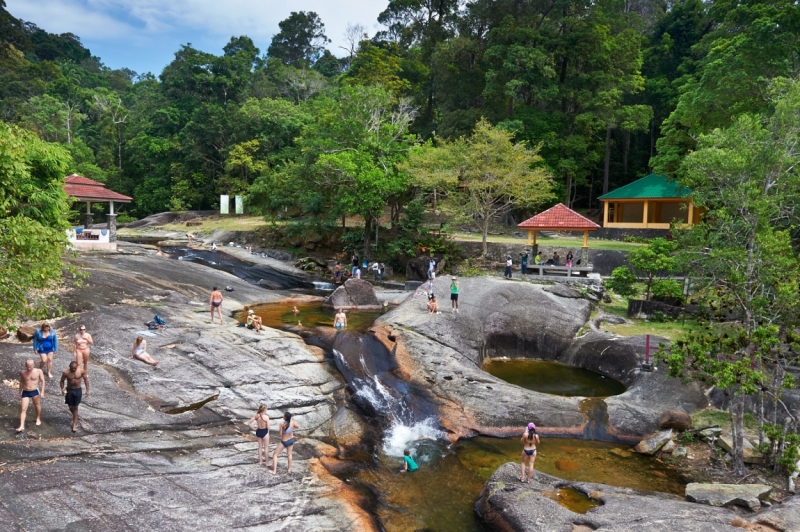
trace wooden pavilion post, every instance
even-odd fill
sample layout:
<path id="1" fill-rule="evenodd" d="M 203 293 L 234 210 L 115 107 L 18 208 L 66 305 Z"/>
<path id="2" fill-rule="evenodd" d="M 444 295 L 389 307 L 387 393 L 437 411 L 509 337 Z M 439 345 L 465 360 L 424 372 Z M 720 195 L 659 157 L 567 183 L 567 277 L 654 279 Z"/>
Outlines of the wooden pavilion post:
<path id="1" fill-rule="evenodd" d="M 693 202 L 690 198 L 688 206 L 688 214 L 687 223 L 690 228 L 693 225 L 694 217 L 694 209 Z"/>
<path id="2" fill-rule="evenodd" d="M 643 227 L 646 228 L 648 227 L 648 223 L 649 217 L 648 219 L 649 211 L 649 200 L 645 199 L 644 203 L 643 212 Z"/>
<path id="3" fill-rule="evenodd" d="M 605 201 L 603 202 L 604 206 L 603 223 L 603 227 L 606 227 L 608 222 L 609 205 L 610 201 Z"/>
<path id="4" fill-rule="evenodd" d="M 583 245 L 581 249 L 581 266 L 586 266 L 589 264 L 588 241 L 588 230 L 584 230 L 583 233 L 584 237 L 583 238 Z"/>

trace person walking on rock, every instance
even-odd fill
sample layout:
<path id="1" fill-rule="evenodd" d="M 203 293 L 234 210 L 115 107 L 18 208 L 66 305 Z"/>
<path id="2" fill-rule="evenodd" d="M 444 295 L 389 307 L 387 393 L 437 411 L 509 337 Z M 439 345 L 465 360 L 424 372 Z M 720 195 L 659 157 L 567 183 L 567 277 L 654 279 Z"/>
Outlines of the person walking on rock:
<path id="1" fill-rule="evenodd" d="M 20 411 L 20 424 L 16 431 L 19 434 L 25 430 L 25 424 L 27 409 L 32 400 L 36 413 L 36 426 L 41 425 L 41 405 L 40 400 L 45 396 L 45 379 L 43 371 L 34 367 L 34 361 L 30 359 L 25 361 L 25 369 L 20 373 L 19 389 Z"/>
<path id="2" fill-rule="evenodd" d="M 459 313 L 459 305 L 458 301 L 459 295 L 459 286 L 456 275 L 451 278 L 451 287 L 450 285 L 451 293 L 451 313 Z"/>
<path id="3" fill-rule="evenodd" d="M 91 345 L 93 345 L 93 340 L 91 335 L 87 333 L 85 325 L 80 325 L 78 333 L 74 337 L 74 355 L 78 365 L 82 365 L 84 372 L 88 373 L 88 365 L 90 357 Z"/>
<path id="4" fill-rule="evenodd" d="M 521 437 L 521 443 L 523 444 L 521 472 L 520 482 L 526 482 L 526 460 L 528 469 L 527 482 L 530 483 L 534 475 L 534 467 L 537 451 L 537 447 L 540 441 L 536 430 L 535 423 L 528 423 L 527 429 Z"/>
<path id="5" fill-rule="evenodd" d="M 258 455 L 259 465 L 266 464 L 267 468 L 269 467 L 269 454 L 268 450 L 269 444 L 269 418 L 267 414 L 267 405 L 261 403 L 255 415 L 248 420 L 246 424 L 252 428 L 256 428 L 256 435 L 258 443 Z M 253 422 L 256 422 L 256 427 L 253 427 Z"/>
<path id="6" fill-rule="evenodd" d="M 33 348 L 40 358 L 40 368 L 43 372 L 47 367 L 47 374 L 48 378 L 52 378 L 52 365 L 53 357 L 58 348 L 58 340 L 56 332 L 51 329 L 51 325 L 47 322 L 43 322 L 39 330 L 36 331 L 33 338 Z"/>
<path id="7" fill-rule="evenodd" d="M 504 277 L 510 279 L 512 278 L 512 260 L 511 255 L 508 255 L 507 258 L 506 262 L 506 266 L 504 274 Z"/>
<path id="8" fill-rule="evenodd" d="M 223 300 L 223 296 L 221 292 L 215 285 L 210 296 L 209 302 L 211 315 L 211 323 L 215 322 L 214 321 L 214 313 L 216 309 L 221 324 L 223 324 L 223 319 L 221 313 L 221 305 Z"/>
<path id="9" fill-rule="evenodd" d="M 337 284 L 341 283 L 342 273 L 341 263 L 337 262 L 334 268 L 334 282 Z"/>
<path id="10" fill-rule="evenodd" d="M 295 440 L 294 431 L 299 427 L 292 419 L 292 413 L 286 412 L 283 417 L 283 421 L 280 425 L 280 440 L 273 454 L 273 467 L 270 473 L 274 475 L 277 474 L 277 463 L 279 454 L 285 449 L 287 450 L 287 458 L 288 462 L 287 473 L 291 473 L 292 459 L 292 450 Z"/>
<path id="11" fill-rule="evenodd" d="M 73 433 L 77 432 L 78 414 L 78 408 L 83 397 L 82 382 L 86 385 L 86 396 L 88 399 L 89 393 L 89 384 L 88 375 L 78 366 L 77 362 L 73 361 L 69 365 L 69 369 L 63 372 L 60 381 L 61 394 L 65 396 L 65 404 L 68 405 L 69 409 L 72 414 L 72 424 L 71 429 Z M 66 390 L 64 386 L 66 380 Z"/>

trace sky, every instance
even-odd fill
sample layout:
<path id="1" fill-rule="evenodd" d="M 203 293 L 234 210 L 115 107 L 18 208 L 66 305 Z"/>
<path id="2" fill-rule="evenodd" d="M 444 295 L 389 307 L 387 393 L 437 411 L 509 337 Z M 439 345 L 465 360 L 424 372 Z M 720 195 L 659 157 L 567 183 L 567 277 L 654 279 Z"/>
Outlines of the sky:
<path id="1" fill-rule="evenodd" d="M 273 35 L 279 31 L 278 23 L 294 11 L 315 11 L 325 25 L 325 34 L 333 41 L 327 46 L 336 56 L 344 56 L 344 33 L 348 23 L 363 25 L 371 37 L 379 28 L 376 17 L 387 6 L 387 0 L 80 0 L 6 0 L 7 9 L 14 17 L 30 22 L 51 33 L 73 33 L 107 66 L 113 69 L 125 67 L 140 73 L 151 72 L 158 75 L 173 58 L 180 45 L 189 43 L 197 49 L 219 55 L 231 36 L 248 35 L 262 52 L 266 51 Z"/>

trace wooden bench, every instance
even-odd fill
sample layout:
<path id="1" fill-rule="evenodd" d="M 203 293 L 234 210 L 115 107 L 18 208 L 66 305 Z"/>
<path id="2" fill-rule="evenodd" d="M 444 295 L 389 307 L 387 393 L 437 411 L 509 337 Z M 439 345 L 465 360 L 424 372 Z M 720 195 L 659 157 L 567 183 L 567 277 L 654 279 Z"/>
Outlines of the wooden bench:
<path id="1" fill-rule="evenodd" d="M 587 266 L 572 266 L 572 267 L 541 264 L 542 265 L 528 265 L 528 274 L 530 274 L 534 271 L 538 270 L 538 276 L 551 275 L 566 275 L 566 277 L 571 277 L 576 276 L 583 277 L 587 277 L 588 273 L 593 272 L 593 267 L 591 264 Z"/>

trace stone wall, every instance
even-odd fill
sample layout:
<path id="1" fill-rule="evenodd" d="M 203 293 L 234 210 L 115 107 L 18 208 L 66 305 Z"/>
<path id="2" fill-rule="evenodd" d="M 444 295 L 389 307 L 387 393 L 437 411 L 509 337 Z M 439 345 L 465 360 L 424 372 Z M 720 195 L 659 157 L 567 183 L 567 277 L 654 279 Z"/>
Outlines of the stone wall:
<path id="1" fill-rule="evenodd" d="M 589 260 L 594 266 L 594 272 L 606 276 L 610 275 L 614 268 L 627 264 L 626 251 L 592 249 L 590 239 Z M 527 245 L 525 240 L 521 239 L 520 244 L 488 243 L 487 250 L 487 258 L 492 261 L 504 263 L 507 255 L 511 255 L 514 261 L 515 269 L 519 267 L 520 254 L 526 249 L 530 254 L 531 247 Z M 540 245 L 539 250 L 545 258 L 552 257 L 554 252 L 558 252 L 561 257 L 565 257 L 568 251 L 572 251 L 576 260 L 580 257 L 581 247 L 577 245 L 573 247 Z M 482 250 L 482 242 L 458 242 L 465 258 L 480 257 Z"/>

